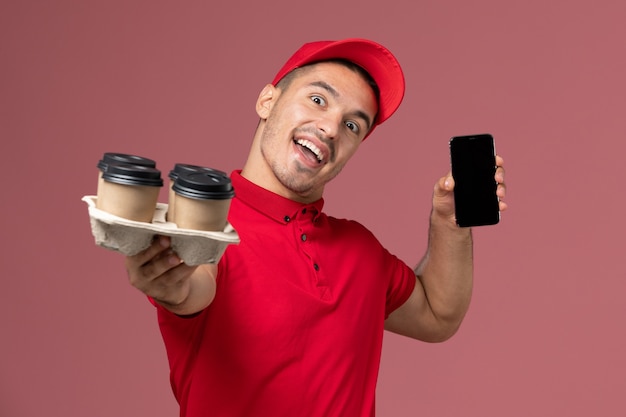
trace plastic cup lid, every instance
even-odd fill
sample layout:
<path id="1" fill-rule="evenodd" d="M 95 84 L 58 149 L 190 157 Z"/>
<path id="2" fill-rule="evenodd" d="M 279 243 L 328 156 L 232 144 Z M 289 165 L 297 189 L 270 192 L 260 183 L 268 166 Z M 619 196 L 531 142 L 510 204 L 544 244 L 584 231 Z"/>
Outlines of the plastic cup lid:
<path id="1" fill-rule="evenodd" d="M 225 174 L 213 171 L 195 171 L 193 172 L 183 172 L 178 175 L 172 187 L 175 193 L 185 197 L 197 199 L 228 199 L 234 197 L 235 193 L 230 178 Z"/>
<path id="2" fill-rule="evenodd" d="M 197 171 L 206 172 L 212 172 L 220 175 L 227 176 L 225 172 L 215 169 L 208 167 L 201 166 L 181 163 L 177 163 L 174 167 L 169 173 L 169 178 L 174 181 L 178 176 L 180 174 L 184 172 L 199 172 Z"/>
<path id="3" fill-rule="evenodd" d="M 103 155 L 102 159 L 98 162 L 97 166 L 101 171 L 105 171 L 109 164 L 127 164 L 132 165 L 145 166 L 155 168 L 157 163 L 151 159 L 139 156 L 127 154 L 107 152 Z"/>
<path id="4" fill-rule="evenodd" d="M 147 166 L 113 163 L 112 163 L 107 165 L 107 170 L 103 173 L 102 178 L 106 181 L 120 184 L 131 185 L 137 185 L 154 186 L 159 187 L 163 185 L 163 181 L 161 177 L 161 173 L 157 168 Z"/>

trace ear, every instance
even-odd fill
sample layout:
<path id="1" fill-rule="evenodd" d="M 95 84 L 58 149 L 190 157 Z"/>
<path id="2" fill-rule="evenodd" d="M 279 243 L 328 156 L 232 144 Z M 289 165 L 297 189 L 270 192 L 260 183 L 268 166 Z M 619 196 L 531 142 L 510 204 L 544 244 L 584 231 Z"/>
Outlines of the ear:
<path id="1" fill-rule="evenodd" d="M 281 92 L 276 87 L 271 84 L 267 84 L 260 93 L 256 103 L 256 111 L 261 119 L 267 119 L 275 102 Z"/>

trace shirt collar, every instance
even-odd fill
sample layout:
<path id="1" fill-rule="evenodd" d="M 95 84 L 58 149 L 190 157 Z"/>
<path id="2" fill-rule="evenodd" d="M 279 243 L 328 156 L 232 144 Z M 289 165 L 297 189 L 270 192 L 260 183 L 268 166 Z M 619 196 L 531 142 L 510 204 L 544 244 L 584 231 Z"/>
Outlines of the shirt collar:
<path id="1" fill-rule="evenodd" d="M 257 185 L 241 175 L 241 170 L 234 170 L 231 175 L 231 179 L 235 192 L 236 198 L 257 211 L 281 223 L 287 223 L 305 208 L 316 212 L 315 215 L 319 215 L 322 211 L 324 200 L 322 198 L 312 203 L 304 204 L 281 196 Z"/>

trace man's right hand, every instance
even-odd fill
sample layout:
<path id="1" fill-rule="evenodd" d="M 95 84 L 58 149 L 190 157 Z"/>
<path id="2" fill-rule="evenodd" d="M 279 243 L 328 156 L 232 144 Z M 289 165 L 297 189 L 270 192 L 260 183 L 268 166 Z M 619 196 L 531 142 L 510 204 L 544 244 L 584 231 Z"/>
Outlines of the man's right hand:
<path id="1" fill-rule="evenodd" d="M 130 284 L 138 289 L 167 309 L 177 314 L 184 315 L 196 313 L 210 304 L 215 294 L 215 277 L 217 273 L 217 266 L 213 264 L 194 266 L 187 266 L 172 250 L 170 238 L 165 236 L 156 236 L 150 247 L 136 255 L 126 257 L 126 267 Z"/>

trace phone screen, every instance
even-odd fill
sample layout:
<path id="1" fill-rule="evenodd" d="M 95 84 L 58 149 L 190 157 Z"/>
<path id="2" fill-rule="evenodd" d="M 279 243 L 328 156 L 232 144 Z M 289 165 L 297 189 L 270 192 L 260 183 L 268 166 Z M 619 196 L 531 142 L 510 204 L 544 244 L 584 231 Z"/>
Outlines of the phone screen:
<path id="1" fill-rule="evenodd" d="M 452 176 L 455 182 L 454 194 L 455 200 L 455 215 L 458 226 L 467 227 L 498 224 L 500 218 L 498 198 L 496 194 L 497 184 L 494 177 L 496 168 L 495 157 L 495 149 L 493 137 L 489 134 L 474 135 L 453 137 L 450 141 L 450 149 Z"/>

